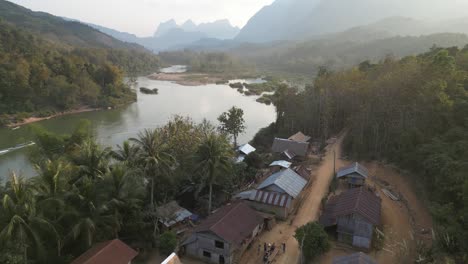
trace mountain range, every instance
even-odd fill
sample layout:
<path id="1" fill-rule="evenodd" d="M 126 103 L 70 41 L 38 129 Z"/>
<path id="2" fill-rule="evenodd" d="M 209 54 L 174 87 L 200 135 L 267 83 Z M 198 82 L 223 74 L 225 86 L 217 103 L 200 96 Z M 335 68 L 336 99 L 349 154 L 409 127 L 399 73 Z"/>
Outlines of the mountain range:
<path id="1" fill-rule="evenodd" d="M 94 24 L 86 23 L 90 26 L 118 39 L 123 41 L 137 43 L 155 52 L 167 50 L 183 48 L 192 43 L 205 39 L 214 39 L 221 40 L 232 39 L 239 33 L 240 29 L 237 27 L 232 26 L 228 20 L 219 20 L 209 23 L 195 24 L 192 20 L 188 20 L 179 26 L 173 19 L 160 24 L 154 34 L 149 37 L 137 37 L 136 35 L 119 31 Z"/>

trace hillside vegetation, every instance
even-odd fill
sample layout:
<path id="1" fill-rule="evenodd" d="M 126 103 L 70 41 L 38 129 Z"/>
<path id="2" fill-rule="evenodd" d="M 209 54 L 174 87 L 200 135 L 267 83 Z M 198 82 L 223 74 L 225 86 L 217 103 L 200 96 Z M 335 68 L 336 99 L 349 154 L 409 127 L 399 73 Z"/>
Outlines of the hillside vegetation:
<path id="1" fill-rule="evenodd" d="M 7 1 L 0 0 L 0 18 L 5 21 L 31 33 L 39 35 L 43 38 L 60 45 L 85 47 L 102 48 L 127 49 L 136 49 L 144 52 L 144 48 L 138 45 L 122 42 L 91 27 L 75 21 L 70 21 L 42 12 L 35 12 L 23 7 Z"/>
<path id="2" fill-rule="evenodd" d="M 278 113 L 278 119 L 275 125 L 261 131 L 253 143 L 262 143 L 262 138 L 269 134 L 289 135 L 300 130 L 323 141 L 343 129 L 349 130 L 345 144 L 346 151 L 356 159 L 374 159 L 388 161 L 410 171 L 416 183 L 424 187 L 436 225 L 434 247 L 428 251 L 420 251 L 428 257 L 442 260 L 445 254 L 459 263 L 467 263 L 468 244 L 466 239 L 468 235 L 468 179 L 466 175 L 468 165 L 468 46 L 463 49 L 455 48 L 444 49 L 434 48 L 422 55 L 406 57 L 400 60 L 389 58 L 376 65 L 367 61 L 349 70 L 334 72 L 322 68 L 313 85 L 308 87 L 302 92 L 284 87 L 279 87 L 273 99 Z"/>
<path id="3" fill-rule="evenodd" d="M 135 100 L 135 95 L 123 81 L 124 72 L 133 76 L 138 72 L 156 70 L 160 62 L 155 56 L 135 50 L 116 50 L 96 48 L 77 48 L 65 49 L 57 46 L 32 34 L 0 21 L 0 112 L 3 116 L 3 122 L 12 121 L 6 114 L 16 114 L 20 111 L 37 115 L 48 115 L 54 112 L 67 110 L 82 106 L 95 107 L 105 107 L 118 105 Z"/>

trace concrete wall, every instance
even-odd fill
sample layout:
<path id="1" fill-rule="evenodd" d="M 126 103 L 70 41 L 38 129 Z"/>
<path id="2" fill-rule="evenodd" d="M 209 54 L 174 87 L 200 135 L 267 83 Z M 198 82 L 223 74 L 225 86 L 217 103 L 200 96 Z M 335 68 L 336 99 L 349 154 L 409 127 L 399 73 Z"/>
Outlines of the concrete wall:
<path id="1" fill-rule="evenodd" d="M 283 220 L 287 217 L 289 212 L 287 208 L 275 206 L 258 202 L 254 201 L 247 201 L 250 206 L 256 210 L 266 213 L 273 214 L 278 218 Z"/>
<path id="2" fill-rule="evenodd" d="M 208 263 L 219 263 L 220 256 L 223 256 L 226 264 L 231 263 L 231 259 L 233 254 L 233 249 L 231 245 L 225 241 L 218 237 L 210 233 L 196 233 L 192 235 L 197 239 L 192 243 L 185 245 L 186 254 L 194 257 L 204 261 Z M 224 242 L 224 249 L 217 248 L 215 245 L 215 240 Z M 211 253 L 211 258 L 204 256 L 204 251 Z"/>

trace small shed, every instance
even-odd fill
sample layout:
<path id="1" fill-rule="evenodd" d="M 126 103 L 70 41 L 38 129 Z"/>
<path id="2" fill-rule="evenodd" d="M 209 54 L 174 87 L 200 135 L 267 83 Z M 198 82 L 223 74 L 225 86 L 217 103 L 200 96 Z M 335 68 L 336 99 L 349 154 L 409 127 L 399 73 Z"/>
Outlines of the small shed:
<path id="1" fill-rule="evenodd" d="M 157 216 L 160 218 L 160 222 L 163 226 L 163 228 L 170 229 L 175 229 L 177 233 L 181 233 L 186 230 L 181 226 L 186 220 L 190 219 L 193 215 L 190 211 L 182 207 L 175 201 L 172 201 L 168 203 L 158 207 L 156 209 Z"/>
<path id="2" fill-rule="evenodd" d="M 254 147 L 249 144 L 245 144 L 237 148 L 238 153 L 238 156 L 236 160 L 236 163 L 239 163 L 244 161 L 245 157 L 251 153 L 256 151 L 256 149 Z"/>
<path id="3" fill-rule="evenodd" d="M 357 253 L 345 256 L 337 257 L 334 258 L 332 263 L 335 264 L 377 264 L 377 262 L 369 256 L 361 252 Z"/>
<path id="4" fill-rule="evenodd" d="M 299 132 L 295 134 L 288 138 L 290 140 L 298 142 L 310 142 L 308 141 L 312 138 L 308 136 L 307 136 L 301 132 Z"/>
<path id="5" fill-rule="evenodd" d="M 365 180 L 368 178 L 369 174 L 368 170 L 363 166 L 356 162 L 351 165 L 340 169 L 337 174 L 336 177 L 339 179 L 346 179 L 350 187 L 359 187 L 365 184 Z"/>
<path id="6" fill-rule="evenodd" d="M 138 255 L 138 253 L 119 239 L 115 239 L 110 241 L 102 242 L 97 244 L 70 263 L 73 264 L 102 264 L 106 263 L 119 264 L 131 264 L 132 260 Z"/>

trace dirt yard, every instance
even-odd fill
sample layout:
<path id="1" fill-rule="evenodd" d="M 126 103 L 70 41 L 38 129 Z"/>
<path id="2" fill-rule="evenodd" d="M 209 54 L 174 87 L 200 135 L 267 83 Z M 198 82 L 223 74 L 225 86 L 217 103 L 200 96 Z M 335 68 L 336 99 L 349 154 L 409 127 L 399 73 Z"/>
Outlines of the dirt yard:
<path id="1" fill-rule="evenodd" d="M 369 169 L 371 177 L 368 184 L 377 188 L 379 194 L 382 199 L 382 218 L 383 232 L 385 235 L 383 249 L 377 252 L 373 251 L 368 254 L 374 258 L 379 264 L 412 263 L 417 259 L 417 253 L 416 251 L 418 243 L 431 244 L 431 234 L 426 232 L 432 228 L 432 224 L 431 217 L 427 208 L 418 198 L 414 192 L 410 181 L 391 167 L 380 164 L 376 162 L 370 163 L 361 163 Z M 337 244 L 332 249 L 332 250 L 318 260 L 318 263 L 331 263 L 333 257 L 351 254 L 356 251 L 350 247 L 344 246 Z M 400 196 L 400 201 L 394 201 L 388 197 L 382 192 L 382 188 L 390 189 L 394 193 Z"/>

